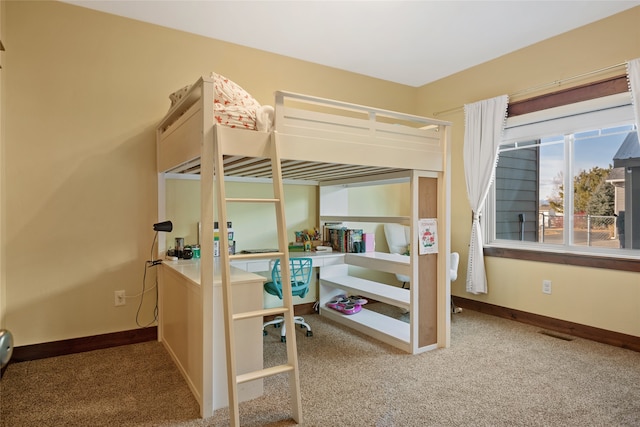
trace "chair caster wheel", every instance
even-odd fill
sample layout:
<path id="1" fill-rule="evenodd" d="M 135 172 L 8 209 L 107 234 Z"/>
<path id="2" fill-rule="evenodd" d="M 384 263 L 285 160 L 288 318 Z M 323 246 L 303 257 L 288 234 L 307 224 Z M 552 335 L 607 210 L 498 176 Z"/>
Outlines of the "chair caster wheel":
<path id="1" fill-rule="evenodd" d="M 307 338 L 308 337 L 312 337 L 313 335 L 312 331 L 308 330 L 306 333 Z"/>
<path id="2" fill-rule="evenodd" d="M 284 342 L 282 343 L 286 342 L 286 337 L 285 336 L 281 336 L 281 342 Z"/>

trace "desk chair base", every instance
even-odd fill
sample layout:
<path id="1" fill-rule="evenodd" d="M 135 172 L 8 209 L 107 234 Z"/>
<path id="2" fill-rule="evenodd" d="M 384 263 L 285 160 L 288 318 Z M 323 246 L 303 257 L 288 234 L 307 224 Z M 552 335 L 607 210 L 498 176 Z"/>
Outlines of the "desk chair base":
<path id="1" fill-rule="evenodd" d="M 460 313 L 462 312 L 462 308 L 456 306 L 452 299 L 451 304 L 451 313 L 454 314 Z"/>
<path id="2" fill-rule="evenodd" d="M 268 334 L 265 328 L 270 325 L 274 325 L 274 327 L 281 327 L 281 342 L 286 342 L 286 326 L 284 323 L 284 318 L 281 316 L 277 316 L 272 320 L 263 324 L 263 336 L 266 336 Z M 301 328 L 306 328 L 306 336 L 309 337 L 313 336 L 310 325 L 305 321 L 303 317 L 299 316 L 294 316 L 294 324 L 300 325 Z"/>

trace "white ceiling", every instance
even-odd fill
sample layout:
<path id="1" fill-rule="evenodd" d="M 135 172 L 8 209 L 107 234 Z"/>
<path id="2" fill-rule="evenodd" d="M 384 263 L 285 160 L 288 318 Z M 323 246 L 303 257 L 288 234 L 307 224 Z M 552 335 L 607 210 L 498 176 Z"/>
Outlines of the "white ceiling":
<path id="1" fill-rule="evenodd" d="M 69 3 L 209 37 L 369 76 L 412 86 L 423 85 L 551 37 L 639 5 L 640 1 L 601 0 L 597 1 L 516 1 L 434 1 L 365 1 L 316 1 L 294 0 L 285 1 L 149 0 L 62 0 Z"/>

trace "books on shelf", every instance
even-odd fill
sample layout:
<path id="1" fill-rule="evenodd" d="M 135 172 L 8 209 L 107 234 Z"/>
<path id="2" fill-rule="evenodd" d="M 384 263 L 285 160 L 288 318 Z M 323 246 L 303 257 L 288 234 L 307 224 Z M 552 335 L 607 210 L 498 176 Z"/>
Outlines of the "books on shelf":
<path id="1" fill-rule="evenodd" d="M 331 225 L 325 224 L 325 240 L 330 243 L 331 247 L 335 251 L 347 253 L 354 253 L 365 252 L 365 247 L 363 241 L 363 229 L 349 229 L 340 223 Z"/>

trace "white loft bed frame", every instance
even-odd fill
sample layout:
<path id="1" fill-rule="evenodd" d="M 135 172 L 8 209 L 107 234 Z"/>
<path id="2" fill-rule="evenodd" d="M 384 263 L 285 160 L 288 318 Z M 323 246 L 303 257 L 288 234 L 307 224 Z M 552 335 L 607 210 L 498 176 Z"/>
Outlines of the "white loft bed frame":
<path id="1" fill-rule="evenodd" d="M 411 329 L 405 349 L 412 354 L 440 347 L 448 347 L 450 334 L 450 295 L 449 268 L 450 236 L 449 211 L 450 123 L 417 116 L 315 97 L 279 91 L 275 95 L 275 127 L 271 133 L 225 127 L 214 123 L 213 80 L 202 76 L 170 110 L 157 127 L 157 159 L 159 178 L 159 219 L 164 219 L 164 173 L 201 174 L 201 212 L 202 236 L 213 235 L 214 211 L 213 150 L 214 140 L 221 144 L 227 175 L 248 178 L 269 178 L 271 174 L 269 143 L 272 137 L 278 142 L 284 180 L 310 180 L 321 187 L 359 185 L 405 181 L 411 183 L 411 217 L 350 217 L 334 207 L 321 205 L 320 222 L 336 220 L 366 222 L 399 222 L 415 226 L 419 217 L 438 217 L 439 252 L 448 256 L 418 256 L 417 239 L 413 239 L 408 273 L 412 278 L 411 296 L 409 304 L 412 314 Z M 202 332 L 204 341 L 213 333 L 212 299 L 213 269 L 213 243 L 203 239 L 201 250 L 201 280 Z M 203 377 L 212 376 L 207 363 L 203 363 Z M 208 358 L 207 343 L 203 342 L 204 360 Z M 164 253 L 164 241 L 160 241 L 159 252 Z M 160 325 L 158 336 L 161 341 L 163 334 Z M 424 180 L 431 182 L 423 187 Z M 428 288 L 421 285 L 429 282 Z"/>

